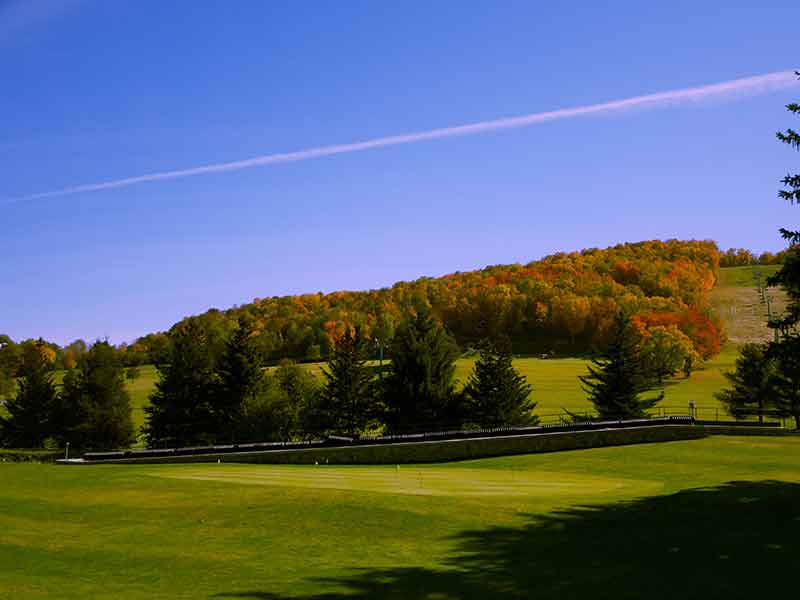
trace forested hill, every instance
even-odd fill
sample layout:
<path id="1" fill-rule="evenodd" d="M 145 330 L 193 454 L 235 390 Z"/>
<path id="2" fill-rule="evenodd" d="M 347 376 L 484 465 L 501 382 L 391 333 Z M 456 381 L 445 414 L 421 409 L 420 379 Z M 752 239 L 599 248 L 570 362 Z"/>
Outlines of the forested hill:
<path id="1" fill-rule="evenodd" d="M 360 326 L 368 338 L 388 342 L 397 326 L 407 315 L 426 307 L 444 323 L 464 349 L 484 337 L 500 331 L 511 336 L 515 352 L 583 352 L 603 345 L 613 316 L 619 307 L 636 314 L 642 327 L 662 326 L 680 330 L 691 339 L 700 355 L 707 357 L 718 352 L 723 334 L 719 320 L 711 312 L 707 295 L 716 281 L 720 254 L 715 242 L 670 240 L 622 244 L 609 248 L 555 254 L 528 264 L 497 265 L 470 272 L 458 272 L 438 278 L 423 278 L 377 290 L 264 298 L 224 311 L 213 309 L 201 315 L 182 320 L 175 328 L 191 320 L 201 323 L 209 338 L 223 340 L 242 317 L 265 355 L 274 360 L 285 358 L 312 360 L 326 357 L 336 336 L 349 326 Z M 150 359 L 166 343 L 165 334 L 152 334 L 123 349 L 132 363 Z"/>

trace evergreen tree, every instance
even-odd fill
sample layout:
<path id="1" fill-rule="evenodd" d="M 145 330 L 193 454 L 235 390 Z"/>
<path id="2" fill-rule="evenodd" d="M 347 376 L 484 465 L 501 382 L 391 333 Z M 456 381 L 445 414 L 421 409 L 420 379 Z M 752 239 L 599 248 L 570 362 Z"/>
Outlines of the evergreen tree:
<path id="1" fill-rule="evenodd" d="M 779 285 L 786 291 L 789 301 L 785 317 L 775 321 L 772 325 L 782 330 L 787 335 L 792 334 L 797 335 L 797 325 L 800 321 L 800 231 L 783 228 L 780 231 L 783 237 L 790 245 L 781 268 L 774 276 L 768 279 L 768 285 Z M 779 192 L 779 197 L 788 201 L 793 204 L 800 204 L 800 173 L 786 175 L 782 181 L 785 188 Z M 784 132 L 776 133 L 778 139 L 796 150 L 800 150 L 800 133 L 790 127 Z M 786 108 L 793 114 L 800 115 L 800 103 L 791 103 Z M 796 72 L 798 76 L 800 79 L 800 72 Z"/>
<path id="2" fill-rule="evenodd" d="M 782 334 L 780 339 L 770 344 L 767 352 L 769 356 L 775 360 L 778 373 L 776 379 L 778 407 L 782 415 L 794 418 L 796 426 L 800 429 L 800 332 L 798 328 L 800 321 L 800 231 L 782 228 L 780 233 L 790 245 L 786 253 L 783 265 L 776 275 L 768 279 L 768 284 L 781 286 L 787 294 L 788 302 L 785 316 L 772 322 L 771 326 L 780 329 Z M 779 196 L 793 204 L 800 204 L 800 173 L 786 175 L 782 181 L 785 187 L 779 192 Z M 796 150 L 800 150 L 800 133 L 790 127 L 784 132 L 777 132 L 778 139 Z M 800 115 L 800 103 L 791 103 L 786 108 L 793 114 Z M 800 79 L 800 72 L 796 73 Z"/>
<path id="3" fill-rule="evenodd" d="M 323 373 L 326 381 L 321 391 L 317 408 L 322 428 L 335 433 L 342 433 L 352 436 L 363 430 L 375 415 L 375 391 L 372 371 L 365 365 L 368 351 L 360 329 L 348 330 L 335 341 L 332 354 Z"/>
<path id="4" fill-rule="evenodd" d="M 770 405 L 774 405 L 776 398 L 776 362 L 772 359 L 768 358 L 765 345 L 748 343 L 741 348 L 735 363 L 735 371 L 724 373 L 731 386 L 714 395 L 726 408 L 729 413 L 738 418 L 743 417 L 757 410 L 759 417 L 759 421 L 763 421 L 763 410 Z"/>
<path id="5" fill-rule="evenodd" d="M 58 419 L 62 437 L 83 448 L 106 449 L 126 447 L 134 441 L 134 430 L 131 414 L 130 397 L 125 388 L 125 369 L 117 352 L 107 341 L 97 341 L 78 361 L 77 369 L 65 376 L 62 400 L 59 404 Z"/>
<path id="6" fill-rule="evenodd" d="M 775 379 L 776 407 L 781 416 L 794 418 L 796 429 L 800 430 L 800 335 L 795 334 L 785 337 L 778 343 L 770 344 L 767 355 L 775 360 L 777 375 Z"/>
<path id="7" fill-rule="evenodd" d="M 42 447 L 46 439 L 53 435 L 53 425 L 52 416 L 58 400 L 58 396 L 52 377 L 51 363 L 35 344 L 26 348 L 18 370 L 17 393 L 15 397 L 6 401 L 5 408 L 8 416 L 0 418 L 0 426 L 5 445 L 15 447 Z"/>
<path id="8" fill-rule="evenodd" d="M 642 417 L 664 397 L 663 392 L 657 396 L 649 398 L 640 398 L 642 394 L 656 387 L 652 376 L 648 371 L 642 357 L 639 345 L 629 331 L 630 320 L 621 313 L 616 314 L 612 340 L 605 352 L 600 358 L 594 359 L 588 368 L 589 374 L 579 378 L 583 386 L 601 419 L 622 419 Z"/>
<path id="9" fill-rule="evenodd" d="M 384 379 L 384 396 L 387 423 L 394 432 L 453 426 L 459 418 L 460 409 L 454 389 L 455 361 L 459 354 L 458 346 L 439 323 L 425 310 L 420 310 L 415 317 L 409 319 L 401 325 L 391 343 L 391 371 Z"/>
<path id="10" fill-rule="evenodd" d="M 170 445 L 182 446 L 213 441 L 215 427 L 213 421 L 213 395 L 217 387 L 214 354 L 203 327 L 194 320 L 189 320 L 173 329 L 170 335 L 170 343 L 166 353 L 167 362 L 156 364 L 160 376 L 150 397 L 150 405 L 145 407 L 146 421 L 144 429 L 150 446 Z"/>
<path id="11" fill-rule="evenodd" d="M 215 431 L 225 439 L 232 439 L 235 435 L 235 431 L 242 417 L 243 408 L 246 402 L 252 402 L 258 395 L 263 383 L 263 359 L 252 339 L 246 321 L 240 318 L 238 328 L 229 338 L 217 363 L 218 385 L 212 399 L 211 412 Z"/>
<path id="12" fill-rule="evenodd" d="M 514 368 L 510 342 L 504 338 L 494 341 L 486 341 L 482 345 L 473 370 L 468 379 L 464 391 L 468 414 L 466 420 L 474 422 L 483 427 L 493 427 L 505 425 L 532 425 L 537 423 L 539 419 L 531 413 L 537 404 L 530 399 L 533 386 Z"/>

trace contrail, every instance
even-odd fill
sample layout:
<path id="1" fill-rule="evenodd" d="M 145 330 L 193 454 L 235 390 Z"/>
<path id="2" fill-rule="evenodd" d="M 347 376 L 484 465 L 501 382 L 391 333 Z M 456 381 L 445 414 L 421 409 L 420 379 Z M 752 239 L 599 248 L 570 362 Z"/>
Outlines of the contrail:
<path id="1" fill-rule="evenodd" d="M 309 159 L 444 138 L 477 134 L 492 131 L 525 127 L 545 122 L 583 116 L 619 112 L 634 109 L 650 109 L 714 99 L 759 95 L 799 85 L 798 77 L 792 69 L 696 87 L 667 91 L 601 103 L 441 128 L 406 134 L 376 138 L 357 142 L 324 146 L 285 153 L 269 154 L 241 160 L 159 172 L 119 179 L 86 184 L 9 199 L 6 203 L 55 197 L 127 187 L 143 183 L 182 178 L 206 174 L 233 171 L 281 163 L 301 161 Z"/>

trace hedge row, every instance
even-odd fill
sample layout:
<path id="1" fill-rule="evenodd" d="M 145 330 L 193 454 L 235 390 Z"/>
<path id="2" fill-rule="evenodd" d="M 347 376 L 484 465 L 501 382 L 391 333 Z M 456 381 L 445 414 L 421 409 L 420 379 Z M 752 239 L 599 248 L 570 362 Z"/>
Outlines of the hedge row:
<path id="1" fill-rule="evenodd" d="M 28 449 L 0 449 L 0 462 L 35 462 L 52 463 L 64 456 L 63 451 L 42 450 Z"/>

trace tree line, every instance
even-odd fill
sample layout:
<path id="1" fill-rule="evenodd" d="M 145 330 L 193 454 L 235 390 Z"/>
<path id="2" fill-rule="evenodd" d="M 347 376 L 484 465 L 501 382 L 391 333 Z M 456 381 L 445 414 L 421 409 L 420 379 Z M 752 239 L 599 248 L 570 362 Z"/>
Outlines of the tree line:
<path id="1" fill-rule="evenodd" d="M 334 435 L 356 436 L 384 433 L 397 434 L 444 429 L 533 425 L 538 423 L 531 385 L 513 366 L 512 343 L 506 335 L 483 339 L 478 345 L 474 368 L 460 391 L 454 379 L 456 359 L 462 354 L 454 338 L 430 312 L 423 310 L 402 322 L 390 342 L 387 365 L 374 364 L 374 343 L 358 328 L 349 328 L 335 340 L 333 351 L 319 378 L 305 368 L 288 361 L 268 370 L 247 321 L 242 320 L 221 345 L 196 321 L 186 321 L 170 333 L 169 351 L 157 366 L 159 377 L 146 410 L 146 421 L 141 433 L 150 447 L 176 447 L 203 444 L 306 439 Z M 124 386 L 126 369 L 118 354 L 107 342 L 99 341 L 82 355 L 76 368 L 66 373 L 61 386 L 54 384 L 52 356 L 45 345 L 26 346 L 16 395 L 6 403 L 7 416 L 0 418 L 0 438 L 5 445 L 31 447 L 71 445 L 75 447 L 97 449 L 125 447 L 134 441 L 130 400 Z M 664 395 L 642 399 L 644 392 L 661 386 L 663 378 L 685 369 L 694 352 L 690 343 L 674 345 L 656 328 L 648 333 L 637 320 L 620 312 L 615 316 L 609 344 L 581 379 L 598 417 L 618 419 L 644 416 Z M 574 419 L 592 418 L 573 414 Z"/>
<path id="2" fill-rule="evenodd" d="M 265 298 L 224 311 L 213 309 L 175 324 L 176 328 L 191 320 L 199 323 L 219 345 L 245 318 L 258 351 L 270 365 L 283 359 L 317 362 L 331 355 L 335 341 L 347 328 L 360 328 L 365 338 L 389 341 L 401 323 L 420 310 L 427 310 L 444 325 L 461 348 L 475 347 L 483 338 L 507 335 L 518 354 L 579 354 L 596 352 L 607 345 L 616 312 L 640 315 L 647 324 L 672 325 L 690 339 L 698 354 L 706 359 L 718 353 L 725 334 L 721 324 L 711 309 L 708 294 L 716 281 L 719 265 L 719 252 L 714 242 L 669 240 L 622 244 L 609 248 L 557 254 L 526 264 L 488 266 L 484 269 L 398 283 L 389 288 L 359 292 L 336 292 Z M 168 350 L 169 333 L 152 333 L 120 348 L 128 365 L 158 362 Z"/>
<path id="3" fill-rule="evenodd" d="M 536 424 L 530 386 L 513 367 L 510 342 L 502 339 L 482 342 L 475 368 L 463 390 L 456 391 L 455 362 L 461 353 L 454 339 L 430 313 L 423 310 L 401 324 L 391 342 L 391 354 L 385 369 L 373 364 L 374 344 L 359 328 L 349 328 L 335 340 L 333 351 L 320 377 L 288 361 L 273 369 L 265 369 L 263 358 L 246 322 L 241 322 L 216 356 L 209 335 L 192 320 L 173 330 L 168 359 L 157 366 L 160 376 L 148 407 L 144 430 L 149 446 L 177 446 L 201 443 L 300 439 L 330 435 L 357 436 L 370 433 L 399 433 L 444 428 Z"/>
<path id="4" fill-rule="evenodd" d="M 755 266 L 780 265 L 785 262 L 789 249 L 785 249 L 775 253 L 767 251 L 757 254 L 745 248 L 729 248 L 728 250 L 720 252 L 720 267 Z"/>
<path id="5" fill-rule="evenodd" d="M 16 394 L 4 401 L 5 416 L 0 415 L 0 442 L 5 446 L 26 448 L 49 447 L 61 447 L 68 443 L 76 447 L 89 448 L 126 447 L 134 441 L 134 428 L 131 417 L 130 399 L 125 387 L 125 371 L 114 348 L 108 342 L 98 341 L 82 355 L 76 367 L 66 373 L 60 386 L 55 385 L 52 350 L 45 344 L 32 343 L 24 346 L 17 373 Z"/>

